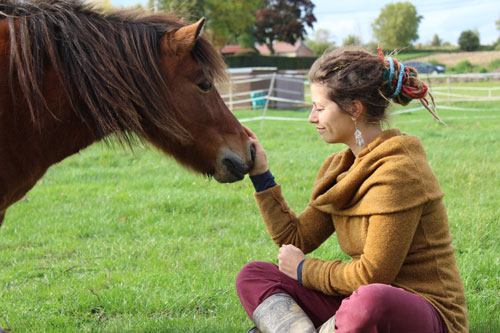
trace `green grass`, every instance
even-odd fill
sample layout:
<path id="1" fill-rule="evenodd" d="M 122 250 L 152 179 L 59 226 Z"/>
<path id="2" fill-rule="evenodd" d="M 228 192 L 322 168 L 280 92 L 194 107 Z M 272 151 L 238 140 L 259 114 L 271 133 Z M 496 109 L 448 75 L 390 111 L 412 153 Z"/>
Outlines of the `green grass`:
<path id="1" fill-rule="evenodd" d="M 181 168 L 172 160 L 153 150 L 137 147 L 133 153 L 97 144 L 49 169 L 43 179 L 28 193 L 29 201 L 20 201 L 10 208 L 0 232 L 0 325 L 16 332 L 87 332 L 243 332 L 252 325 L 241 306 L 234 287 L 234 279 L 243 265 L 250 260 L 276 261 L 277 249 L 267 235 L 253 198 L 253 189 L 248 179 L 234 184 L 219 184 L 205 179 Z M 457 106 L 492 109 L 485 112 L 439 111 L 449 126 L 438 125 L 424 110 L 395 116 L 393 126 L 422 138 L 429 160 L 443 187 L 459 266 L 466 290 L 471 332 L 500 332 L 500 208 L 499 201 L 500 175 L 500 102 L 475 104 L 468 101 Z M 245 123 L 255 131 L 266 148 L 270 165 L 290 205 L 298 212 L 306 206 L 317 170 L 327 156 L 343 146 L 324 144 L 308 122 L 266 120 L 261 128 L 260 120 Z M 344 258 L 333 236 L 310 256 L 326 259 Z M 307 112 L 269 111 L 269 115 L 306 118 Z M 260 115 L 260 111 L 237 112 L 239 118 Z"/>

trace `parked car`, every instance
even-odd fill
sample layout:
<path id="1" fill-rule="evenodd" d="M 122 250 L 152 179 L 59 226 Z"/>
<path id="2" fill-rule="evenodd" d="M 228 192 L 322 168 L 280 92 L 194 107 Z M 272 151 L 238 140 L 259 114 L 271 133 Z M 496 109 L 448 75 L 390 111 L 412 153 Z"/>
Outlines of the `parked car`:
<path id="1" fill-rule="evenodd" d="M 444 73 L 445 71 L 445 67 L 441 65 L 434 65 L 430 63 L 426 62 L 418 62 L 414 61 L 416 62 L 403 62 L 404 66 L 409 66 L 414 68 L 419 72 L 417 73 L 432 74 Z"/>

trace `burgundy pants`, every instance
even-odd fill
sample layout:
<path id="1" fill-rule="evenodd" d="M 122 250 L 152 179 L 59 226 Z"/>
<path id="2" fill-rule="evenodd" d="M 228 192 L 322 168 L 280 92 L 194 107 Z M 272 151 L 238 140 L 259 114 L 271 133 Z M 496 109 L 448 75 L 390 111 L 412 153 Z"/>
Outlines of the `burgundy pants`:
<path id="1" fill-rule="evenodd" d="M 284 293 L 291 296 L 310 318 L 317 328 L 335 314 L 336 332 L 403 332 L 407 333 L 416 332 L 422 333 L 441 332 L 447 332 L 445 324 L 438 313 L 430 303 L 420 296 L 389 285 L 379 284 L 373 284 L 361 286 L 348 297 L 332 296 L 304 287 L 295 280 L 280 272 L 276 265 L 266 262 L 255 261 L 245 265 L 236 279 L 236 288 L 242 304 L 251 319 L 254 311 L 259 304 L 271 295 L 278 293 Z"/>

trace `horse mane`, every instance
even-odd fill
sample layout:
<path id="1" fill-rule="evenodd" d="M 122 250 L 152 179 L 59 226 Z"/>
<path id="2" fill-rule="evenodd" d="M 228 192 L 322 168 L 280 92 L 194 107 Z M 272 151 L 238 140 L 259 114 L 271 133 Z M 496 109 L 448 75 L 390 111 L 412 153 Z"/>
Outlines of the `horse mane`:
<path id="1" fill-rule="evenodd" d="M 165 34 L 186 25 L 187 21 L 164 14 L 149 14 L 143 11 L 119 10 L 103 13 L 81 0 L 33 0 L 29 2 L 20 2 L 13 0 L 0 0 L 0 18 L 5 17 L 8 21 L 11 34 L 10 43 L 10 66 L 9 81 L 12 92 L 15 77 L 26 100 L 33 123 L 39 126 L 45 111 L 51 112 L 44 97 L 43 75 L 44 69 L 49 64 L 54 68 L 70 106 L 89 127 L 95 129 L 97 137 L 103 138 L 110 133 L 115 133 L 121 143 L 130 143 L 135 132 L 141 140 L 146 137 L 144 123 L 153 124 L 177 142 L 188 142 L 191 136 L 180 124 L 173 99 L 169 95 L 168 83 L 160 65 L 160 41 Z M 200 65 L 209 79 L 217 81 L 225 78 L 225 65 L 220 55 L 205 37 L 200 37 L 190 53 Z"/>

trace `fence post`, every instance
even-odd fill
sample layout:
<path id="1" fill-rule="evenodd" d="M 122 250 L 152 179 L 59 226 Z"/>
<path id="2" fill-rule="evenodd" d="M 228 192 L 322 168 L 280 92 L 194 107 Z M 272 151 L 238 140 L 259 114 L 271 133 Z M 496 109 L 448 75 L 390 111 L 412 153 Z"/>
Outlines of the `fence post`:
<path id="1" fill-rule="evenodd" d="M 451 87 L 450 76 L 447 77 L 448 93 L 448 105 L 451 106 Z"/>
<path id="2" fill-rule="evenodd" d="M 271 97 L 274 86 L 275 81 L 277 74 L 278 73 L 274 72 L 271 78 L 271 80 L 267 96 L 266 97 L 266 101 L 262 117 L 261 121 L 260 128 L 262 131 L 265 115 L 266 117 L 268 107 L 269 105 L 269 97 Z"/>

